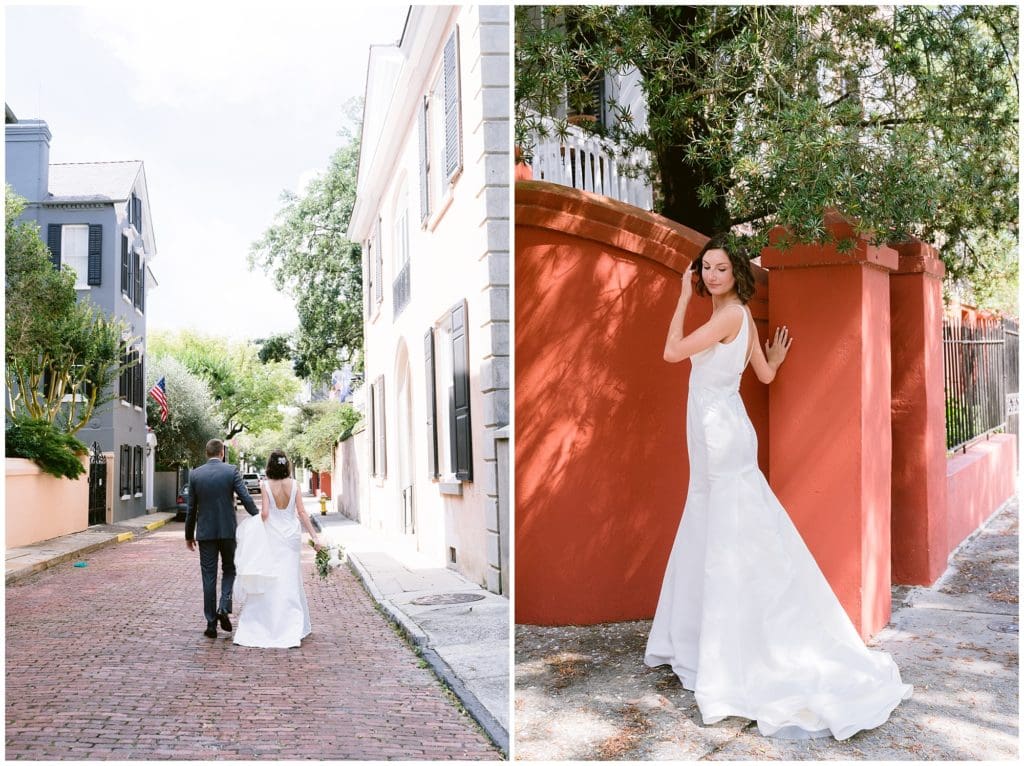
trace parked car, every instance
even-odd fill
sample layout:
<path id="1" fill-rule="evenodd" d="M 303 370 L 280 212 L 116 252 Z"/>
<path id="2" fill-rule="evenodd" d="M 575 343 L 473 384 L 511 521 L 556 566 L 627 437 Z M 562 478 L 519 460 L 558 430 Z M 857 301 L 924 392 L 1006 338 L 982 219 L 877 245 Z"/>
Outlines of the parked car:
<path id="1" fill-rule="evenodd" d="M 189 485 L 185 483 L 179 491 L 176 500 L 176 521 L 184 521 L 186 517 L 188 508 Z"/>
<path id="2" fill-rule="evenodd" d="M 254 495 L 260 495 L 261 493 L 260 476 L 256 473 L 245 473 L 242 477 L 247 490 L 251 496 Z"/>

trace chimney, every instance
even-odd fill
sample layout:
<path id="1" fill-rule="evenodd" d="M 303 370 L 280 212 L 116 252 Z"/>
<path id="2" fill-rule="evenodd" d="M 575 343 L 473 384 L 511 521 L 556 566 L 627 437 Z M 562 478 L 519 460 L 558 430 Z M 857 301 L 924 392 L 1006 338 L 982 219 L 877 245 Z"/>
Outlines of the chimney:
<path id="1" fill-rule="evenodd" d="M 49 154 L 51 134 L 46 122 L 41 120 L 21 120 L 5 125 L 6 135 L 6 182 L 11 185 L 17 194 L 27 199 L 29 203 L 38 203 L 49 195 L 48 186 Z"/>

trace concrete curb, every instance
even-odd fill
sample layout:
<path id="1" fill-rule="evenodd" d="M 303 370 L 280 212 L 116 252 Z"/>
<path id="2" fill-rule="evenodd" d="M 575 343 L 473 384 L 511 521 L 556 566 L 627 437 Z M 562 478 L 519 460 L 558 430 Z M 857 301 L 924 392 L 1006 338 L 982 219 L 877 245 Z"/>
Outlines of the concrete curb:
<path id="1" fill-rule="evenodd" d="M 416 647 L 435 675 L 460 701 L 467 712 L 481 727 L 506 758 L 509 754 L 509 736 L 507 731 L 468 688 L 431 646 L 427 634 L 400 609 L 382 594 L 357 555 L 346 553 L 345 557 L 349 567 L 359 579 L 370 595 L 380 606 L 389 619 L 394 622 Z"/>
<path id="2" fill-rule="evenodd" d="M 117 543 L 121 541 L 116 537 L 111 537 L 110 539 L 98 542 L 77 550 L 57 555 L 51 558 L 14 571 L 5 573 L 5 585 L 12 585 L 28 577 L 51 568 Z"/>
<path id="3" fill-rule="evenodd" d="M 26 578 L 109 546 L 134 540 L 146 532 L 154 531 L 170 522 L 173 517 L 156 520 L 141 527 L 138 533 L 130 531 L 118 533 L 111 533 L 110 538 L 92 543 L 81 548 L 56 555 L 46 560 L 5 573 L 5 585 L 15 584 Z"/>

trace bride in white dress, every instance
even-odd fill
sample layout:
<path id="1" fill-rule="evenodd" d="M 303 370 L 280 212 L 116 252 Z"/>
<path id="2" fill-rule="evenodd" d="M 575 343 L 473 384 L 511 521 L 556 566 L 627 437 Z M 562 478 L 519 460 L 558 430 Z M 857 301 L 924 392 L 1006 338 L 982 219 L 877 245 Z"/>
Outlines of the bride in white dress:
<path id="1" fill-rule="evenodd" d="M 238 645 L 263 648 L 279 648 L 298 647 L 311 630 L 308 606 L 302 582 L 301 563 L 302 534 L 300 520 L 319 550 L 320 542 L 304 508 L 297 482 L 291 478 L 289 461 L 283 452 L 276 450 L 271 453 L 266 471 L 268 479 L 262 486 L 262 510 L 260 516 L 249 516 L 237 527 L 236 590 L 244 601 L 233 640 Z"/>
<path id="2" fill-rule="evenodd" d="M 747 260 L 728 253 L 722 236 L 711 239 L 694 265 L 698 293 L 712 296 L 713 312 L 709 321 L 687 336 L 683 331 L 683 318 L 692 293 L 694 276 L 687 272 L 665 346 L 666 361 L 692 360 L 686 416 L 690 479 L 682 518 L 671 552 L 644 658 L 646 666 L 670 665 L 685 689 L 693 691 L 705 725 L 733 715 L 755 720 L 762 735 L 796 739 L 829 736 L 841 740 L 884 723 L 900 701 L 910 697 L 913 687 L 902 683 L 897 665 L 887 653 L 867 649 L 799 534 L 758 468 L 756 435 L 738 392 L 741 374 L 749 361 L 760 381 L 771 383 L 792 342 L 783 326 L 762 353 L 753 321 L 745 304 L 753 294 L 754 282 Z"/>

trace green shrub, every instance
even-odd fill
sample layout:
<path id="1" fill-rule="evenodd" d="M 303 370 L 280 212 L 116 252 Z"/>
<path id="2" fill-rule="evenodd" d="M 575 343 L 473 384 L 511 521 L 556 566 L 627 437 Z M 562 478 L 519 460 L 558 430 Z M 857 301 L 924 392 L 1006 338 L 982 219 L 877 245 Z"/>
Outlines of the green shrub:
<path id="1" fill-rule="evenodd" d="M 25 458 L 33 461 L 45 472 L 59 478 L 77 479 L 86 469 L 78 458 L 88 452 L 87 446 L 75 437 L 61 431 L 48 421 L 24 417 L 8 419 L 5 436 L 6 457 Z"/>

